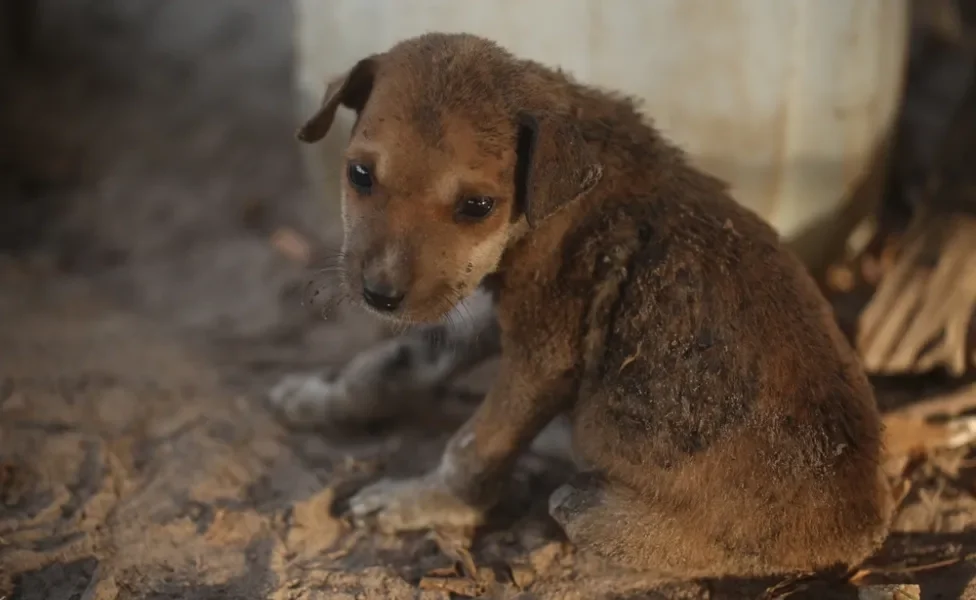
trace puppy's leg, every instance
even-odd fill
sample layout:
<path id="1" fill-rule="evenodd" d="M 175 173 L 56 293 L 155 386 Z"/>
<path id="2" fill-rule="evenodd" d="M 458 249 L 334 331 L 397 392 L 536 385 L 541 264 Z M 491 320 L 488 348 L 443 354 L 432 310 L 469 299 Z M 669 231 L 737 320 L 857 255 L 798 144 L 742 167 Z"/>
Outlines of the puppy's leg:
<path id="1" fill-rule="evenodd" d="M 777 576 L 838 570 L 842 572 L 859 563 L 880 545 L 881 538 L 867 540 L 856 533 L 838 532 L 832 524 L 814 511 L 804 511 L 806 531 L 795 526 L 777 527 L 787 516 L 771 514 L 764 524 L 751 514 L 752 523 L 743 531 L 743 519 L 718 522 L 709 518 L 716 508 L 706 506 L 703 498 L 668 499 L 652 491 L 639 492 L 593 471 L 580 473 L 550 495 L 549 511 L 579 551 L 599 556 L 616 565 L 676 579 Z"/>
<path id="2" fill-rule="evenodd" d="M 694 518 L 683 518 L 670 511 L 656 510 L 653 504 L 625 486 L 609 481 L 602 475 L 592 472 L 582 472 L 552 493 L 549 502 L 549 512 L 565 531 L 569 539 L 583 553 L 592 553 L 620 566 L 681 578 L 696 578 L 725 573 L 729 566 L 724 552 L 716 545 L 703 544 L 696 532 L 697 525 Z M 742 564 L 735 564 L 736 572 L 742 568 Z"/>
<path id="3" fill-rule="evenodd" d="M 271 403 L 291 426 L 297 428 L 317 428 L 335 424 L 362 425 L 370 421 L 395 417 L 430 401 L 436 388 L 499 352 L 499 333 L 490 294 L 480 291 L 456 309 L 440 324 L 416 329 L 361 352 L 333 377 L 318 375 L 289 375 L 270 391 Z"/>
<path id="4" fill-rule="evenodd" d="M 482 522 L 485 511 L 497 502 L 503 485 L 520 452 L 565 406 L 572 390 L 572 382 L 561 379 L 556 380 L 514 367 L 513 360 L 503 354 L 501 368 L 494 387 L 469 421 L 450 439 L 437 469 L 417 479 L 402 481 L 383 480 L 360 491 L 350 502 L 350 508 L 354 515 L 361 517 L 375 513 L 380 526 L 387 531 L 412 530 L 441 526 L 473 526 Z"/>
<path id="5" fill-rule="evenodd" d="M 531 443 L 530 450 L 538 455 L 574 464 L 578 469 L 582 468 L 573 447 L 572 434 L 572 422 L 569 413 L 563 413 L 558 415 L 544 427 Z"/>

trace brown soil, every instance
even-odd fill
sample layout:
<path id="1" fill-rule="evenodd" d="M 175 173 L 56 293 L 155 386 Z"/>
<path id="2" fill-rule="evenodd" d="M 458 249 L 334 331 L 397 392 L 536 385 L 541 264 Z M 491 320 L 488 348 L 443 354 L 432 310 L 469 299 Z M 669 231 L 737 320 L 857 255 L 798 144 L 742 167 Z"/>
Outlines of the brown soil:
<path id="1" fill-rule="evenodd" d="M 433 464 L 446 437 L 473 406 L 470 393 L 448 393 L 443 412 L 346 439 L 285 431 L 263 402 L 266 388 L 284 373 L 336 364 L 380 335 L 374 325 L 354 315 L 327 322 L 300 307 L 303 268 L 273 250 L 268 238 L 275 227 L 292 227 L 313 241 L 319 210 L 305 195 L 293 132 L 288 4 L 263 0 L 100 0 L 61 0 L 43 5 L 34 55 L 29 64 L 6 63 L 0 118 L 0 293 L 0 600 L 424 598 L 477 597 L 540 599 L 754 598 L 773 582 L 730 581 L 665 584 L 576 556 L 545 515 L 546 496 L 567 474 L 566 466 L 530 454 L 521 461 L 507 498 L 469 551 L 425 535 L 392 537 L 349 525 L 341 516 L 343 498 L 375 476 L 416 474 Z M 897 520 L 897 530 L 875 563 L 896 573 L 874 577 L 922 582 L 923 598 L 976 598 L 976 562 L 965 557 L 976 552 L 976 466 L 966 448 L 919 458 L 902 469 L 912 486 Z M 854 588 L 823 583 L 804 592 L 809 598 L 856 597 Z M 918 395 L 896 381 L 881 390 L 886 399 Z M 906 570 L 905 565 L 944 564 L 941 568 Z"/>

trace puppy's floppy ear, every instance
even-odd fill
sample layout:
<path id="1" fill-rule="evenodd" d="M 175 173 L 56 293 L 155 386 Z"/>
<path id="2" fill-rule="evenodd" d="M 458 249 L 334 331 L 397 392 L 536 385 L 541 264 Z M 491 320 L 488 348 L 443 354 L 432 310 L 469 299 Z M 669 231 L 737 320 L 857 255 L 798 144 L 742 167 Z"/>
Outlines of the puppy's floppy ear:
<path id="1" fill-rule="evenodd" d="M 598 164 L 573 119 L 567 115 L 521 112 L 517 115 L 518 125 L 518 140 L 515 189 L 516 203 L 532 227 L 575 199 L 591 190 L 602 178 L 602 167 Z"/>
<path id="2" fill-rule="evenodd" d="M 305 143 L 313 143 L 322 139 L 328 132 L 334 120 L 339 104 L 358 112 L 362 110 L 371 94 L 378 63 L 378 55 L 373 55 L 359 61 L 353 68 L 344 75 L 330 82 L 327 87 L 320 107 L 298 131 L 297 138 Z"/>

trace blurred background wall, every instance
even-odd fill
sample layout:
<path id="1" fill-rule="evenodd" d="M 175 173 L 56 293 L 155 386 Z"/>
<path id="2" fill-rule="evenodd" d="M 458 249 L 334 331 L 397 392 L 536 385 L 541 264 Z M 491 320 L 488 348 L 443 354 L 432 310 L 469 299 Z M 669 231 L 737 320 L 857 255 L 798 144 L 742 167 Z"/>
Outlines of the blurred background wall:
<path id="1" fill-rule="evenodd" d="M 299 114 L 310 114 L 320 100 L 325 81 L 342 73 L 363 56 L 384 50 L 400 39 L 433 30 L 468 31 L 490 37 L 518 55 L 564 68 L 583 81 L 624 91 L 644 100 L 646 112 L 664 132 L 688 150 L 699 165 L 729 181 L 738 200 L 760 213 L 797 247 L 812 266 L 820 265 L 845 237 L 854 221 L 872 208 L 879 197 L 887 146 L 901 96 L 908 32 L 908 0 L 860 0 L 851 3 L 810 0 L 506 0 L 462 3 L 451 0 L 295 0 Z M 319 193 L 336 215 L 337 157 L 351 125 L 351 115 L 344 114 L 326 140 L 306 156 Z"/>

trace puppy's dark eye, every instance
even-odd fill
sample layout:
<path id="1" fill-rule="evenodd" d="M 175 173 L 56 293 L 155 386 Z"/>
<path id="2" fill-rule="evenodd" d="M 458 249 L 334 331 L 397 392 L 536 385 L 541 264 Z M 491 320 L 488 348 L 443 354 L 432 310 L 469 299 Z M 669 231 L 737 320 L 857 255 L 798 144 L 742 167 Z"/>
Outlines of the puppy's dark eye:
<path id="1" fill-rule="evenodd" d="M 373 177 L 369 168 L 362 164 L 358 163 L 350 163 L 347 169 L 347 176 L 350 183 L 357 191 L 363 194 L 369 194 L 373 185 Z"/>
<path id="2" fill-rule="evenodd" d="M 496 202 L 493 198 L 485 196 L 474 196 L 461 199 L 456 206 L 455 212 L 457 220 L 475 221 L 484 219 L 492 213 Z"/>

